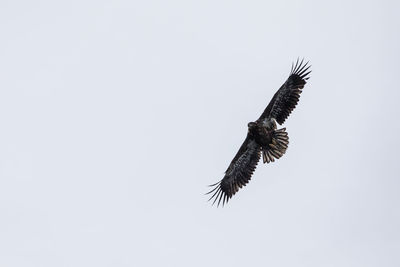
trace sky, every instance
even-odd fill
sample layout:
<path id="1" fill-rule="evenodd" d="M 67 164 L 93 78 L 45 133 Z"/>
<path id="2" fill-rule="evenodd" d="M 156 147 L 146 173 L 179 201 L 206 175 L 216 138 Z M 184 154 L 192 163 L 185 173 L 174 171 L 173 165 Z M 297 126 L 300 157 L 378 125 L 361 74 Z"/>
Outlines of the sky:
<path id="1" fill-rule="evenodd" d="M 400 266 L 400 168 L 398 160 L 400 128 L 399 86 L 400 36 L 399 1 L 154 1 L 21 1 L 2 0 L 0 6 L 0 266 L 14 267 L 93 266 L 194 266 L 278 266 L 343 266 Z M 285 123 L 290 140 L 289 148 L 282 158 L 270 164 L 259 164 L 249 184 L 238 192 L 224 208 L 212 206 L 205 194 L 209 189 L 207 185 L 218 182 L 246 136 L 248 123 L 258 118 L 275 92 L 287 78 L 293 61 L 299 57 L 309 60 L 313 70 L 297 107 Z"/>

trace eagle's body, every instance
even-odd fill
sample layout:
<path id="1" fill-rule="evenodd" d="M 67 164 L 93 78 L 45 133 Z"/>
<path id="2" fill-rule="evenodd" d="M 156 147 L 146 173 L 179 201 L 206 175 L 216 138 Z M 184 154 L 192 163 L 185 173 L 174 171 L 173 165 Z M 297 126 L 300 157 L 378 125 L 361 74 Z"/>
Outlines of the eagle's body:
<path id="1" fill-rule="evenodd" d="M 307 63 L 303 65 L 303 61 L 299 62 L 297 61 L 295 66 L 292 65 L 292 70 L 287 80 L 275 94 L 269 104 L 260 117 L 254 122 L 248 123 L 248 132 L 245 140 L 226 171 L 223 179 L 219 182 L 211 186 L 216 187 L 208 193 L 213 193 L 210 199 L 215 198 L 213 204 L 218 198 L 218 206 L 222 200 L 223 205 L 243 186 L 248 183 L 255 169 L 262 154 L 264 163 L 268 163 L 280 158 L 285 154 L 289 141 L 288 135 L 285 128 L 277 129 L 276 121 L 282 125 L 295 107 L 299 99 L 301 91 L 306 83 L 307 77 L 311 71 L 307 72 Z"/>
<path id="2" fill-rule="evenodd" d="M 250 122 L 248 125 L 248 135 L 255 140 L 255 141 L 259 146 L 264 148 L 268 146 L 271 143 L 274 130 L 276 129 L 276 125 L 275 127 L 267 127 L 264 123 L 256 122 Z"/>

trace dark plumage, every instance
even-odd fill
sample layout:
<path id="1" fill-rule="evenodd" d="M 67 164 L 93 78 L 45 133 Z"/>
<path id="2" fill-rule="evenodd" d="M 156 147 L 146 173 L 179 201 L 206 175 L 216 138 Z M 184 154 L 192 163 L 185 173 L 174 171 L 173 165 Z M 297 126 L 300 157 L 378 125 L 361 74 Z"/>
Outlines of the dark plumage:
<path id="1" fill-rule="evenodd" d="M 213 204 L 218 200 L 218 205 L 222 203 L 224 205 L 238 190 L 249 182 L 254 172 L 262 153 L 264 163 L 268 163 L 280 158 L 285 154 L 289 141 L 286 128 L 278 129 L 276 123 L 277 121 L 281 126 L 296 106 L 298 102 L 303 88 L 310 73 L 308 63 L 303 64 L 303 59 L 300 63 L 297 59 L 296 64 L 292 64 L 292 68 L 289 77 L 276 93 L 258 120 L 249 123 L 247 136 L 225 173 L 225 175 L 221 181 L 212 185 L 214 188 L 206 194 L 212 194 L 209 200 L 214 199 Z"/>

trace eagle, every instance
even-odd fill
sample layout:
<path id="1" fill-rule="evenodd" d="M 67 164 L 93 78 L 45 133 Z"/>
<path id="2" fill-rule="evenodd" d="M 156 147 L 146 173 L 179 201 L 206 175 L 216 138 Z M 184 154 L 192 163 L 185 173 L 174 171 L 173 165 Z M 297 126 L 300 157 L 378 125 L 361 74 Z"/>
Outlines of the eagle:
<path id="1" fill-rule="evenodd" d="M 228 167 L 222 180 L 210 186 L 214 188 L 206 194 L 212 194 L 208 201 L 213 200 L 213 204 L 217 202 L 217 206 L 226 204 L 238 190 L 247 184 L 250 180 L 262 155 L 264 164 L 272 162 L 282 157 L 288 148 L 289 138 L 285 128 L 277 129 L 277 124 L 282 125 L 295 108 L 299 100 L 303 88 L 309 78 L 311 72 L 309 62 L 303 64 L 304 60 L 297 59 L 296 63 L 292 63 L 291 71 L 288 78 L 275 94 L 270 102 L 262 114 L 256 121 L 248 123 L 248 130 L 246 138 L 235 156 Z"/>

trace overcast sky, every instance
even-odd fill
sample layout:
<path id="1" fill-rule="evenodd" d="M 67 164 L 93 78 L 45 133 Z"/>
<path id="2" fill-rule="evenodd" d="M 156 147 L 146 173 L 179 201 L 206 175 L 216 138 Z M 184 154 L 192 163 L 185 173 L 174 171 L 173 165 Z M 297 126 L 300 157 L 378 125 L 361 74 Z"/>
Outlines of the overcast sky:
<path id="1" fill-rule="evenodd" d="M 400 266 L 400 169 L 398 152 L 400 148 L 399 97 L 400 35 L 399 1 L 74 1 L 13 1 L 1 0 L 0 9 L 0 266 L 14 267 L 95 266 L 183 266 L 252 266 L 303 267 L 340 266 Z M 296 109 L 285 123 L 290 139 L 288 152 L 276 162 L 266 165 L 260 163 L 251 181 L 224 208 L 212 206 L 204 194 L 209 190 L 207 186 L 220 180 L 246 135 L 248 122 L 257 119 L 275 92 L 288 76 L 292 61 L 301 56 L 311 61 L 313 71 Z"/>

